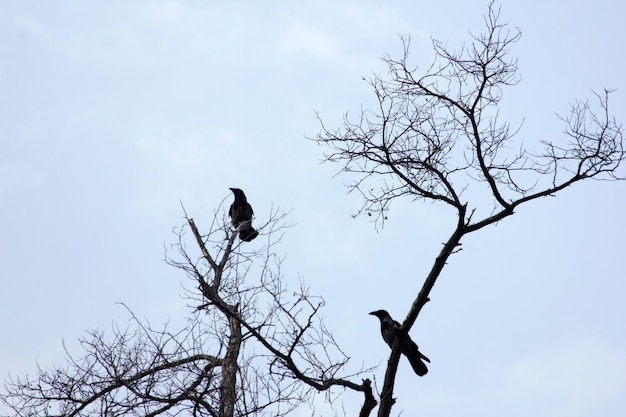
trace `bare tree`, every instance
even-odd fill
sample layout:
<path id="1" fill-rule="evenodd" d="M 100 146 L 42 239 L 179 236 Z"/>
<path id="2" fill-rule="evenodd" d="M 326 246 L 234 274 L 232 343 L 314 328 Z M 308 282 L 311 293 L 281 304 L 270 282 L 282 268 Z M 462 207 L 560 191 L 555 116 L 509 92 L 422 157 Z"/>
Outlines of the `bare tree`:
<path id="1" fill-rule="evenodd" d="M 401 326 L 403 336 L 410 331 L 448 259 L 458 248 L 464 236 L 500 221 L 513 214 L 518 206 L 558 192 L 580 181 L 590 179 L 620 179 L 617 171 L 625 157 L 622 126 L 609 114 L 610 89 L 594 95 L 595 103 L 575 101 L 567 115 L 558 117 L 565 124 L 564 139 L 542 141 L 543 151 L 528 150 L 517 139 L 518 131 L 499 119 L 498 107 L 505 88 L 518 84 L 517 61 L 509 57 L 509 50 L 520 38 L 521 32 L 500 22 L 500 10 L 491 3 L 484 19 L 485 31 L 472 37 L 472 42 L 454 51 L 438 40 L 433 41 L 435 60 L 423 74 L 409 65 L 410 38 L 402 38 L 404 52 L 400 59 L 384 57 L 389 72 L 386 77 L 376 76 L 369 80 L 376 97 L 376 108 L 361 111 L 357 118 L 344 117 L 342 128 L 328 129 L 320 119 L 321 129 L 315 140 L 331 150 L 325 154 L 325 161 L 341 164 L 341 172 L 350 174 L 356 180 L 348 186 L 362 195 L 364 203 L 359 212 L 374 216 L 377 226 L 383 223 L 392 201 L 404 197 L 441 203 L 452 209 L 456 216 L 454 229 L 433 263 Z M 397 337 L 390 356 L 380 398 L 379 416 L 389 416 L 393 401 L 393 390 L 402 339 Z"/>
<path id="2" fill-rule="evenodd" d="M 310 294 L 302 281 L 297 289 L 288 290 L 281 272 L 282 258 L 273 251 L 285 228 L 284 215 L 272 210 L 269 220 L 258 230 L 267 237 L 267 243 L 260 248 L 239 240 L 224 212 L 217 210 L 207 235 L 202 235 L 194 220 L 186 216 L 186 224 L 177 231 L 177 240 L 166 258 L 168 263 L 186 272 L 192 284 L 184 293 L 192 310 L 186 328 L 172 332 L 167 324 L 158 329 L 132 315 L 132 325 L 125 329 L 114 326 L 110 338 L 101 330 L 92 330 L 79 340 L 84 351 L 77 358 L 66 349 L 67 364 L 50 369 L 39 368 L 35 378 L 23 377 L 8 380 L 0 399 L 19 416 L 81 416 L 94 415 L 111 416 L 134 415 L 140 416 L 181 415 L 224 417 L 255 415 L 284 416 L 305 403 L 317 392 L 325 392 L 330 402 L 338 394 L 331 389 L 338 388 L 361 392 L 364 399 L 360 415 L 367 416 L 376 405 L 369 380 L 351 381 L 356 375 L 342 375 L 349 358 L 343 353 L 319 316 L 325 300 Z"/>

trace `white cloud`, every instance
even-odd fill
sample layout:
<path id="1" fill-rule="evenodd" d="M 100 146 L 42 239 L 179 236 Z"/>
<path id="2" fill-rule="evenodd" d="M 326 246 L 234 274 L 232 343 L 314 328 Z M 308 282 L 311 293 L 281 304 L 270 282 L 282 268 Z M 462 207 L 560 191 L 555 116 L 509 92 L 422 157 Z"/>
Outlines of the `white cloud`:
<path id="1" fill-rule="evenodd" d="M 32 17 L 20 16 L 15 19 L 15 25 L 18 29 L 23 31 L 29 34 L 34 38 L 47 43 L 51 41 L 51 36 L 47 29 L 45 29 L 42 23 L 34 18 Z"/>
<path id="2" fill-rule="evenodd" d="M 137 192 L 134 203 L 137 211 L 151 218 L 159 218 L 170 215 L 172 207 L 178 210 L 178 199 L 182 199 L 184 204 L 194 204 L 207 201 L 211 189 L 216 189 L 215 184 L 223 181 L 224 171 L 228 166 L 228 160 L 236 156 L 229 153 L 229 149 L 236 149 L 236 143 L 239 139 L 235 131 L 219 131 L 206 129 L 194 132 L 156 132 L 148 129 L 137 136 L 135 147 L 137 165 L 134 176 L 134 188 Z M 202 189 L 197 188 L 199 183 L 206 183 Z"/>
<path id="3" fill-rule="evenodd" d="M 164 0 L 160 1 L 152 1 L 143 3 L 142 8 L 148 17 L 157 22 L 170 22 L 178 20 L 182 17 L 185 11 L 182 2 L 178 0 Z"/>
<path id="4" fill-rule="evenodd" d="M 579 340 L 579 341 L 543 349 L 533 353 L 514 364 L 507 377 L 507 397 L 522 405 L 535 404 L 536 409 L 552 410 L 550 417 L 571 417 L 597 415 L 608 416 L 600 412 L 606 407 L 620 403 L 624 406 L 626 402 L 623 397 L 623 389 L 626 385 L 626 351 L 601 340 Z"/>
<path id="5" fill-rule="evenodd" d="M 279 50 L 288 55 L 309 55 L 313 58 L 328 61 L 340 61 L 342 56 L 341 54 L 339 42 L 329 33 L 308 23 L 299 20 L 292 23 L 286 28 L 280 41 Z"/>

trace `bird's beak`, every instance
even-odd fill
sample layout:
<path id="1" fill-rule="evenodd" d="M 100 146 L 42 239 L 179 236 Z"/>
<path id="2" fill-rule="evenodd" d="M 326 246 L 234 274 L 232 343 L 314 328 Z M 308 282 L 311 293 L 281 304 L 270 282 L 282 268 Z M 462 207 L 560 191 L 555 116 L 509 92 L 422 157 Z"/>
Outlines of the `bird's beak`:
<path id="1" fill-rule="evenodd" d="M 377 312 L 376 311 L 368 313 L 370 315 L 375 315 L 376 317 L 377 313 L 376 315 Z"/>

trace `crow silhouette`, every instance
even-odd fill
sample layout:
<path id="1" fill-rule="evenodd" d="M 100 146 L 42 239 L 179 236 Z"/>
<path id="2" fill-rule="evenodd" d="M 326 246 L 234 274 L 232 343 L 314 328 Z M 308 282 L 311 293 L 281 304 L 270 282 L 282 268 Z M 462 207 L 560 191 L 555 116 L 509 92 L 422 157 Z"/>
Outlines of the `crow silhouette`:
<path id="1" fill-rule="evenodd" d="M 254 212 L 251 206 L 247 201 L 245 194 L 240 188 L 230 188 L 234 195 L 234 202 L 230 205 L 229 214 L 233 225 L 239 232 L 239 238 L 244 241 L 249 242 L 258 236 L 258 231 L 251 226 L 252 217 Z"/>
<path id="2" fill-rule="evenodd" d="M 430 360 L 419 351 L 417 345 L 413 342 L 408 334 L 404 338 L 401 348 L 401 351 L 408 359 L 415 373 L 420 376 L 424 376 L 429 371 L 423 360 L 430 362 Z M 389 346 L 391 348 L 400 330 L 400 324 L 392 318 L 386 310 L 379 310 L 368 313 L 379 318 L 381 325 L 381 333 L 384 340 Z"/>

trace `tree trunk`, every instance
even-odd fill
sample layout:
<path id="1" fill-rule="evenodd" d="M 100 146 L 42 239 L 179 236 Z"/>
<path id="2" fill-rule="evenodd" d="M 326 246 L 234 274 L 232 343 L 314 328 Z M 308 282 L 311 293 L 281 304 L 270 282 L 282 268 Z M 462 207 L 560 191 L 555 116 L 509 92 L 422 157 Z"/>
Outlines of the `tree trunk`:
<path id="1" fill-rule="evenodd" d="M 229 316 L 230 334 L 227 350 L 223 360 L 222 371 L 221 396 L 219 417 L 233 417 L 236 399 L 236 389 L 237 373 L 239 368 L 237 361 L 238 356 L 242 339 L 241 325 L 235 316 Z M 235 311 L 238 310 L 238 306 L 235 306 Z"/>

